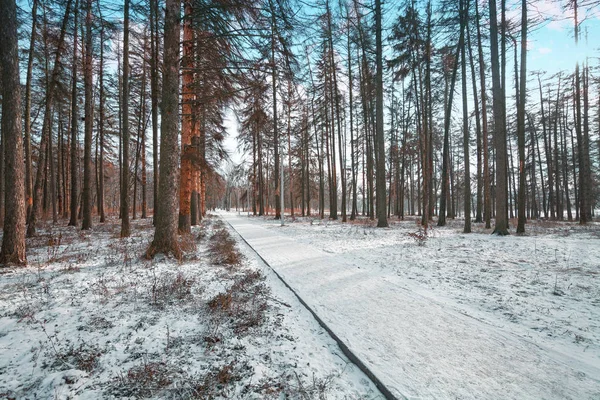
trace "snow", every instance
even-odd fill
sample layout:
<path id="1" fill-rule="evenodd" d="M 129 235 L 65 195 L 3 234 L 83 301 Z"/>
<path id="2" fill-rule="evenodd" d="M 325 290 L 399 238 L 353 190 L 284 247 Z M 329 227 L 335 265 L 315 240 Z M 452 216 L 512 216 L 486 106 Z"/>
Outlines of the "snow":
<path id="1" fill-rule="evenodd" d="M 452 221 L 448 227 L 430 229 L 425 239 L 418 241 L 418 227 L 414 219 L 392 223 L 390 228 L 378 229 L 366 220 L 346 224 L 299 218 L 281 228 L 278 221 L 223 213 L 228 221 L 398 398 L 430 398 L 599 399 L 600 394 L 600 232 L 596 224 L 583 227 L 566 223 L 539 222 L 528 225 L 528 236 L 495 237 L 477 225 L 473 234 L 462 234 L 461 221 Z"/>
<path id="2" fill-rule="evenodd" d="M 202 227 L 195 228 L 186 245 L 191 250 L 182 262 L 161 256 L 150 262 L 140 257 L 149 245 L 153 229 L 150 220 L 133 221 L 132 238 L 118 239 L 118 219 L 96 227 L 89 233 L 73 227 L 43 227 L 39 236 L 28 240 L 28 268 L 0 268 L 0 398 L 96 399 L 121 397 L 180 398 L 234 398 L 238 399 L 287 398 L 373 399 L 381 397 L 373 383 L 344 356 L 337 345 L 284 285 L 245 244 L 237 244 L 244 258 L 241 265 L 235 268 L 212 264 L 208 250 L 211 235 L 218 229 L 218 218 L 205 219 Z M 228 313 L 208 304 L 245 278 L 249 283 L 244 287 L 247 302 L 238 302 Z M 194 239 L 203 231 L 204 238 Z"/>

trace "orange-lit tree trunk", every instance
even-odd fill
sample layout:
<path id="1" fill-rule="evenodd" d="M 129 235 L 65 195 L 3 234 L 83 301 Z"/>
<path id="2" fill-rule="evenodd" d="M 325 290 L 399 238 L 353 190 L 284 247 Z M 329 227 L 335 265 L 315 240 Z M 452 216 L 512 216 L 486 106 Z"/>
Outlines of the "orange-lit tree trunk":
<path id="1" fill-rule="evenodd" d="M 191 233 L 191 197 L 192 191 L 193 169 L 192 161 L 193 155 L 192 137 L 193 123 L 192 109 L 194 97 L 192 85 L 193 83 L 193 32 L 191 22 L 192 6 L 190 0 L 186 0 L 184 4 L 183 33 L 182 80 L 182 112 L 181 135 L 181 164 L 179 198 L 179 218 L 178 227 L 179 233 Z"/>

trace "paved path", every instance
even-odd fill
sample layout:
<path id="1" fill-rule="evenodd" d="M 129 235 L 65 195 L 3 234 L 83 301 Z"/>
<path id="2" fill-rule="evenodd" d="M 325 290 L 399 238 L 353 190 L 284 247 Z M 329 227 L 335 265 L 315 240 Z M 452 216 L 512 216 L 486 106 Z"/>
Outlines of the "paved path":
<path id="1" fill-rule="evenodd" d="M 282 235 L 280 227 L 229 213 L 222 215 L 245 240 L 281 277 L 396 398 L 416 399 L 600 399 L 600 371 L 591 367 L 582 369 L 576 361 L 551 352 L 516 336 L 459 313 L 452 309 L 401 287 L 395 277 L 368 273 L 365 268 L 344 265 L 330 254 L 292 240 Z"/>

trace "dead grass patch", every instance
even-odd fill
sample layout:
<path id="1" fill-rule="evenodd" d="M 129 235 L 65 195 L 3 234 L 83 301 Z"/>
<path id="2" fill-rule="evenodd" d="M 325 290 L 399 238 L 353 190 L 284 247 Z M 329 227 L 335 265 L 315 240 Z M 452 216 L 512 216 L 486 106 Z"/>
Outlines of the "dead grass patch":
<path id="1" fill-rule="evenodd" d="M 153 276 L 150 288 L 149 298 L 152 305 L 159 308 L 163 308 L 168 305 L 177 303 L 179 304 L 187 302 L 193 299 L 192 288 L 195 282 L 195 279 L 186 275 L 180 271 L 175 274 L 169 273 L 163 273 L 157 276 L 154 270 L 152 270 Z"/>
<path id="2" fill-rule="evenodd" d="M 52 351 L 47 352 L 48 362 L 42 366 L 62 370 L 75 368 L 89 373 L 93 372 L 99 364 L 99 358 L 103 355 L 103 351 L 96 346 L 83 342 L 76 345 L 67 340 L 62 345 L 57 343 L 56 338 L 52 337 L 49 340 L 56 343 L 52 347 Z"/>
<path id="3" fill-rule="evenodd" d="M 164 362 L 149 362 L 145 360 L 140 364 L 133 367 L 116 377 L 114 385 L 109 391 L 114 395 L 121 397 L 145 398 L 154 396 L 160 391 L 172 384 L 173 380 L 173 374 L 179 372 Z"/>
<path id="4" fill-rule="evenodd" d="M 242 256 L 239 252 L 236 246 L 236 241 L 231 236 L 226 228 L 222 227 L 217 229 L 212 235 L 208 244 L 209 254 L 212 264 L 216 265 L 220 265 L 228 267 L 235 267 L 240 265 L 242 261 Z"/>
<path id="5" fill-rule="evenodd" d="M 264 283 L 264 276 L 258 271 L 250 271 L 235 279 L 234 283 L 224 292 L 218 294 L 211 299 L 208 303 L 208 307 L 211 313 L 216 317 L 227 318 L 230 322 L 234 333 L 239 334 L 244 333 L 250 329 L 262 325 L 265 319 L 265 312 L 268 307 L 268 299 L 270 294 L 270 290 Z"/>

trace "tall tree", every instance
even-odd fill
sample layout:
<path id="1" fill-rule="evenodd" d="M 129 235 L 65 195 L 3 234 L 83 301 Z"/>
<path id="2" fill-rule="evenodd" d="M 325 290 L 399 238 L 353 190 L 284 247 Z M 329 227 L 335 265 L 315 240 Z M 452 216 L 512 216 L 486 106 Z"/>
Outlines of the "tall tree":
<path id="1" fill-rule="evenodd" d="M 152 257 L 158 253 L 173 254 L 176 258 L 181 258 L 181 251 L 178 241 L 178 208 L 179 156 L 178 125 L 179 107 L 179 57 L 181 0 L 166 0 L 164 30 L 164 57 L 163 61 L 164 69 L 162 85 L 161 127 L 160 158 L 159 202 L 154 205 L 159 207 L 153 242 L 147 252 L 147 257 Z"/>
<path id="2" fill-rule="evenodd" d="M 0 265 L 15 264 L 22 265 L 26 264 L 25 237 L 26 208 L 24 195 L 25 191 L 25 166 L 23 162 L 23 147 L 21 109 L 21 91 L 19 75 L 17 20 L 16 4 L 15 0 L 0 0 L 0 63 L 2 74 L 2 123 L 1 127 L 3 137 L 5 187 L 5 205 L 6 209 L 0 258 Z"/>
<path id="3" fill-rule="evenodd" d="M 71 67 L 71 122 L 70 127 L 71 133 L 70 144 L 71 172 L 70 215 L 69 226 L 77 226 L 78 192 L 78 141 L 78 119 L 77 84 L 77 80 L 78 30 L 79 0 L 76 0 L 74 12 L 73 51 L 73 55 Z"/>
<path id="4" fill-rule="evenodd" d="M 84 147 L 84 169 L 82 198 L 83 206 L 82 230 L 86 230 L 91 229 L 92 225 L 92 162 L 91 158 L 92 140 L 93 118 L 93 96 L 92 91 L 93 87 L 92 56 L 92 47 L 93 43 L 92 38 L 92 0 L 87 0 L 86 9 L 86 40 L 85 51 L 84 74 L 85 100 L 85 124 Z"/>
<path id="5" fill-rule="evenodd" d="M 475 5 L 478 51 L 479 71 L 481 95 L 482 129 L 483 168 L 484 193 L 483 198 L 485 228 L 489 229 L 491 226 L 492 203 L 491 205 L 491 189 L 489 165 L 488 127 L 487 108 L 487 100 L 485 78 L 485 63 L 483 53 L 483 49 L 479 8 L 478 1 L 474 1 Z"/>
<path id="6" fill-rule="evenodd" d="M 507 147 L 505 117 L 505 97 L 501 81 L 500 67 L 499 62 L 500 58 L 498 48 L 498 25 L 496 4 L 496 0 L 489 0 L 490 24 L 490 38 L 492 78 L 494 126 L 494 139 L 496 154 L 496 219 L 493 234 L 504 235 L 509 234 L 508 225 L 507 194 L 508 196 L 507 165 L 508 161 L 507 154 Z"/>
<path id="7" fill-rule="evenodd" d="M 463 125 L 463 138 L 464 160 L 464 216 L 465 220 L 464 229 L 464 233 L 471 233 L 471 196 L 470 173 L 469 140 L 470 142 L 469 131 L 467 92 L 466 51 L 466 41 L 464 40 L 465 28 L 468 22 L 469 0 L 460 0 L 460 5 L 461 37 L 460 42 L 462 43 L 461 54 L 461 69 L 462 91 Z"/>
<path id="8" fill-rule="evenodd" d="M 26 170 L 25 175 L 25 179 L 27 206 L 27 216 L 31 211 L 33 203 L 32 159 L 31 150 L 31 93 L 34 53 L 36 36 L 38 0 L 34 0 L 33 2 L 31 14 L 32 22 L 28 60 L 26 81 L 25 104 L 25 113 L 24 117 L 25 129 L 24 133 L 25 147 L 25 166 Z"/>
<path id="9" fill-rule="evenodd" d="M 98 0 L 98 9 L 100 17 L 100 47 L 99 80 L 99 115 L 98 122 L 99 148 L 100 146 L 98 165 L 98 185 L 97 189 L 98 193 L 98 211 L 100 218 L 100 222 L 104 223 L 106 218 L 105 213 L 105 190 L 104 186 L 105 176 L 104 170 L 105 134 L 104 128 L 105 120 L 105 99 L 104 76 L 104 59 L 105 25 L 102 19 L 102 14 L 100 6 L 100 0 Z"/>
<path id="10" fill-rule="evenodd" d="M 194 91 L 192 86 L 194 79 L 194 34 L 192 26 L 192 0 L 184 0 L 183 30 L 182 79 L 182 113 L 181 136 L 181 164 L 179 194 L 179 217 L 178 228 L 180 233 L 191 233 L 191 205 L 193 170 L 192 159 L 195 155 L 195 151 L 192 145 Z"/>
<path id="11" fill-rule="evenodd" d="M 376 173 L 377 209 L 378 227 L 388 227 L 386 205 L 386 185 L 385 154 L 383 117 L 383 68 L 382 29 L 381 0 L 375 0 L 376 61 L 376 129 L 375 140 L 377 153 L 376 162 L 377 162 Z"/>
<path id="12" fill-rule="evenodd" d="M 158 31 L 158 0 L 150 0 L 150 30 L 151 58 L 150 66 L 151 92 L 151 106 L 153 141 L 153 220 L 154 224 L 157 216 L 158 192 L 159 175 L 158 132 L 158 57 L 159 47 L 158 42 L 159 38 Z"/>
<path id="13" fill-rule="evenodd" d="M 525 113 L 526 91 L 526 83 L 527 79 L 526 74 L 527 38 L 528 21 L 527 20 L 527 0 L 522 0 L 521 33 L 521 49 L 520 82 L 518 108 L 517 134 L 518 134 L 519 170 L 518 212 L 518 216 L 517 233 L 525 233 L 526 211 L 526 192 L 525 153 Z"/>
<path id="14" fill-rule="evenodd" d="M 130 0 L 124 0 L 123 56 L 122 77 L 122 124 L 121 129 L 122 151 L 121 191 L 121 217 L 122 219 L 120 237 L 126 237 L 130 236 L 129 205 L 129 146 L 130 142 L 129 123 L 129 25 Z"/>

